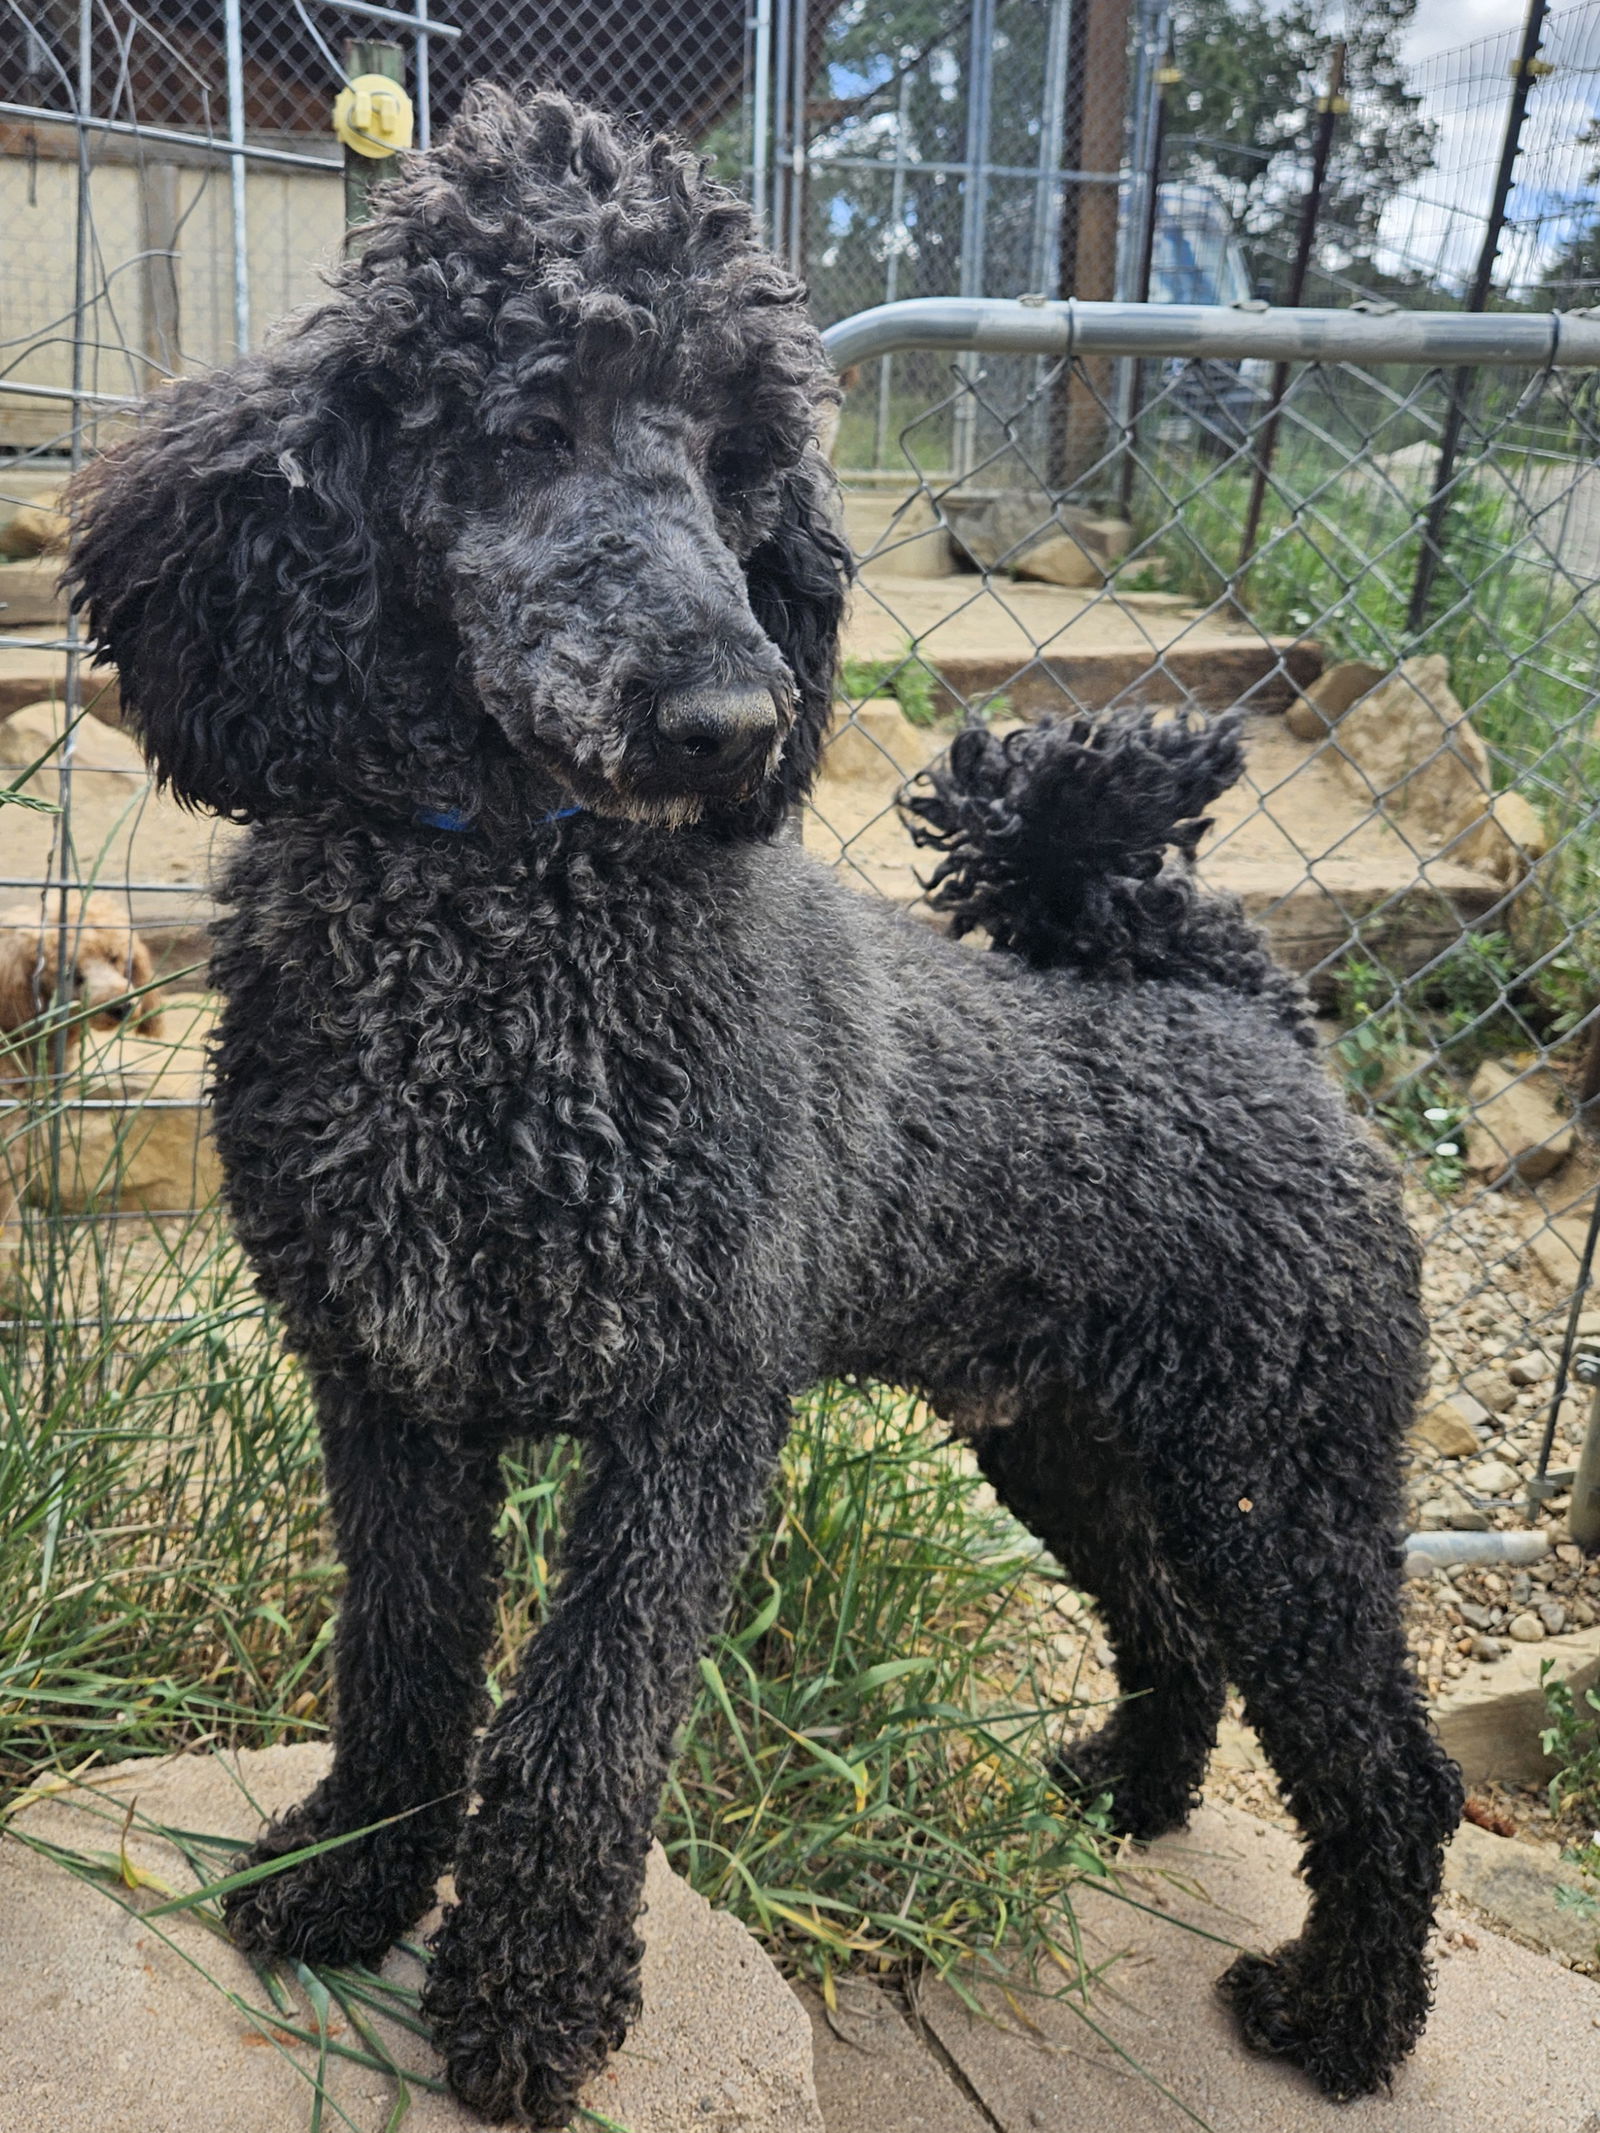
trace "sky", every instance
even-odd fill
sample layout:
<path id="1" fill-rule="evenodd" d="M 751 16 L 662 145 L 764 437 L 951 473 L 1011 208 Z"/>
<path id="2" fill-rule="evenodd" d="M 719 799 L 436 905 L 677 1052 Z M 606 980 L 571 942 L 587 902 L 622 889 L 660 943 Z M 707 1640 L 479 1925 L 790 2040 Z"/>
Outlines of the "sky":
<path id="1" fill-rule="evenodd" d="M 1408 71 L 1424 95 L 1423 111 L 1438 127 L 1434 168 L 1385 212 L 1380 231 L 1393 250 L 1390 263 L 1431 267 L 1453 281 L 1464 282 L 1476 257 L 1498 157 L 1510 89 L 1509 70 L 1523 23 L 1527 0 L 1422 0 L 1402 48 Z M 1496 283 L 1526 284 L 1537 278 L 1565 234 L 1593 216 L 1595 189 L 1589 178 L 1597 153 L 1581 139 L 1600 111 L 1600 14 L 1593 5 L 1556 0 L 1542 48 L 1557 70 L 1537 84 L 1524 136 L 1525 152 L 1510 203 L 1511 225 L 1502 244 Z"/>
<path id="2" fill-rule="evenodd" d="M 1523 19 L 1526 7 L 1518 0 L 1421 0 L 1404 46 L 1405 57 L 1411 62 L 1517 27 Z"/>

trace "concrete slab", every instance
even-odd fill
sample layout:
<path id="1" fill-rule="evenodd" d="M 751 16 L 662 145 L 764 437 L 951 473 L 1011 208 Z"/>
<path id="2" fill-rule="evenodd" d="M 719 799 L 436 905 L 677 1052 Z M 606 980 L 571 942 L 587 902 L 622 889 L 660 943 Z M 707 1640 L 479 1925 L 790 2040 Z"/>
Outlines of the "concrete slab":
<path id="1" fill-rule="evenodd" d="M 1071 2126 L 1074 2133 L 1165 2133 L 1203 2123 L 1217 2133 L 1377 2133 L 1595 2133 L 1590 2117 L 1600 2110 L 1600 1986 L 1485 1930 L 1461 1932 L 1447 1919 L 1436 2006 L 1427 2034 L 1387 2095 L 1340 2106 L 1323 2100 L 1298 2071 L 1245 2052 L 1213 1987 L 1234 1945 L 1269 1949 L 1298 1930 L 1306 1900 L 1295 1873 L 1299 1848 L 1288 1834 L 1234 1810 L 1207 1806 L 1186 1835 L 1164 1840 L 1136 1861 L 1135 1894 L 1165 1916 L 1150 1916 L 1101 1894 L 1081 1893 L 1076 1908 L 1088 1960 L 1112 1965 L 1090 2011 L 1101 2028 L 1155 2080 L 1143 2079 L 1066 2004 L 1018 1998 L 1034 2033 L 996 1996 L 993 2009 L 1006 2026 L 974 2019 L 946 1987 L 925 1991 L 919 2010 L 1002 2133 Z M 1197 1939 L 1185 1924 L 1229 1943 Z"/>
<path id="2" fill-rule="evenodd" d="M 811 2020 L 815 2080 L 826 2133 L 991 2133 L 991 2124 L 926 2040 L 920 2039 L 891 1995 L 868 1979 L 840 1981 L 836 2009 L 830 2013 L 817 1992 L 807 1986 L 795 1989 Z"/>
<path id="3" fill-rule="evenodd" d="M 159 1922 L 178 1947 L 165 1946 L 155 1928 L 17 1842 L 0 1844 L 0 2056 L 0 2133 L 290 2133 L 308 2123 L 310 2053 L 278 2046 L 183 1959 L 188 1955 L 258 2007 L 267 2003 L 250 1967 L 227 1944 L 181 1913 Z M 820 2133 L 807 2018 L 763 1951 L 735 1920 L 714 1911 L 672 1874 L 658 1848 L 648 1873 L 643 2015 L 625 2049 L 585 2096 L 590 2107 L 632 2133 L 683 2133 L 690 2126 L 758 2133 Z M 248 1836 L 259 1818 L 298 1797 L 325 1768 L 326 1750 L 314 1745 L 125 1765 L 94 1777 L 93 1788 L 115 1810 L 108 1823 L 54 1800 L 27 1809 L 20 1821 L 31 1833 L 80 1850 L 116 1850 L 121 1811 L 136 1799 L 141 1815 L 186 1829 Z M 395 2094 L 383 2076 L 335 2058 L 326 2086 L 345 2117 L 329 2109 L 323 2122 L 376 2131 L 386 2124 Z M 441 2096 L 415 2089 L 406 2133 L 464 2133 L 482 2123 Z M 131 1833 L 128 1856 L 180 1889 L 193 1885 L 182 1860 L 162 1841 Z M 438 2071 L 422 2039 L 388 2028 L 394 2056 L 412 2071 Z M 388 1970 L 416 1976 L 405 1958 L 390 1956 Z"/>
<path id="4" fill-rule="evenodd" d="M 1469 1822 L 1463 1823 L 1451 1845 L 1447 1861 L 1446 1892 L 1472 1903 L 1523 1941 L 1559 1955 L 1587 1969 L 1600 1968 L 1600 1915 L 1563 1900 L 1563 1892 L 1574 1892 L 1600 1900 L 1600 1882 L 1557 1855 L 1553 1849 L 1494 1834 Z"/>

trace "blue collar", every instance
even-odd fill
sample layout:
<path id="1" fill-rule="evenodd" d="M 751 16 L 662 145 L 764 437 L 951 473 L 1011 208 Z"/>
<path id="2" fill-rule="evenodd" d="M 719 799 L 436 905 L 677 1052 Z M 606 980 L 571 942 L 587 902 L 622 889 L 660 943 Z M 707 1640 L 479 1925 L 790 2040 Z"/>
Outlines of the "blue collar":
<path id="1" fill-rule="evenodd" d="M 416 811 L 415 820 L 420 825 L 457 833 L 471 832 L 475 825 L 474 817 L 464 811 L 451 809 L 423 809 Z M 541 820 L 545 825 L 573 817 L 585 811 L 579 804 L 549 812 Z"/>

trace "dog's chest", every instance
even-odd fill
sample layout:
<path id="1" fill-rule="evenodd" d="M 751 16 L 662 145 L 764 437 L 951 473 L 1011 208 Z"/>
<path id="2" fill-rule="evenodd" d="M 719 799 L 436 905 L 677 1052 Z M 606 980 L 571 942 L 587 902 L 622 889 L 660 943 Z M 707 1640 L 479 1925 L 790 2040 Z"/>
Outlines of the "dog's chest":
<path id="1" fill-rule="evenodd" d="M 463 890 L 388 882 L 384 898 L 266 897 L 231 922 L 217 961 L 228 997 L 218 1058 L 217 1127 L 238 1232 L 300 1347 L 356 1353 L 398 1380 L 471 1401 L 491 1394 L 535 1419 L 549 1409 L 575 1421 L 574 1402 L 643 1398 L 732 1281 L 751 1218 L 750 1126 L 727 1064 L 726 1010 L 716 986 L 680 983 L 671 929 L 648 904 L 487 885 Z"/>

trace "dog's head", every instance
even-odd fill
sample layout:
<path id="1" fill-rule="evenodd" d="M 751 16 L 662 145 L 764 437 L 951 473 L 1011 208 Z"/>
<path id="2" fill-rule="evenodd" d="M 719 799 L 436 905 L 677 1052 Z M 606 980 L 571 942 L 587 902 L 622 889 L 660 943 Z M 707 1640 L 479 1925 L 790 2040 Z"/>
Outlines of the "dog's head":
<path id="1" fill-rule="evenodd" d="M 0 910 L 0 1039 L 32 1029 L 57 1005 L 69 1012 L 68 1041 L 75 1041 L 85 1027 L 108 1032 L 127 1025 L 147 1036 L 162 1033 L 161 997 L 153 988 L 153 962 L 145 942 L 110 898 L 98 895 L 70 897 L 64 923 L 53 896 Z M 67 981 L 61 984 L 64 946 Z"/>
<path id="2" fill-rule="evenodd" d="M 814 431 L 833 386 L 798 283 L 757 243 L 748 210 L 682 150 L 628 135 L 559 96 L 474 91 L 444 145 L 383 189 L 364 251 L 336 275 L 334 298 L 261 355 L 157 398 L 140 433 L 90 471 L 69 574 L 157 769 L 183 799 L 247 820 L 298 811 L 342 792 L 380 805 L 503 819 L 573 803 L 609 815 L 767 832 L 810 783 L 826 723 L 847 559 Z"/>

